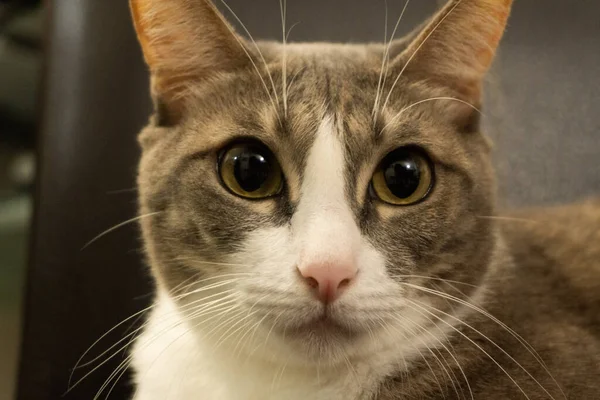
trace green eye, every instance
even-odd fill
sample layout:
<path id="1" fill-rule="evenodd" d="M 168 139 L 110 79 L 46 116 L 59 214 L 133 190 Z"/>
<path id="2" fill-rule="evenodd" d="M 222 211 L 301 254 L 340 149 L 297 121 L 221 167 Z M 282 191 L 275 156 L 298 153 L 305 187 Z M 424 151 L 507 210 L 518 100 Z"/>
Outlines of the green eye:
<path id="1" fill-rule="evenodd" d="M 239 143 L 233 145 L 225 150 L 220 158 L 218 168 L 221 179 L 225 187 L 230 191 L 238 196 L 250 199 L 260 199 L 269 197 L 279 194 L 283 186 L 283 176 L 279 165 L 271 151 L 265 146 L 260 143 Z"/>
<path id="2" fill-rule="evenodd" d="M 382 161 L 376 171 L 372 179 L 372 189 L 375 195 L 384 202 L 394 205 L 408 205 L 416 203 L 425 198 L 430 191 L 433 185 L 433 169 L 431 163 L 422 150 L 412 147 L 403 147 L 395 150 L 388 154 Z"/>

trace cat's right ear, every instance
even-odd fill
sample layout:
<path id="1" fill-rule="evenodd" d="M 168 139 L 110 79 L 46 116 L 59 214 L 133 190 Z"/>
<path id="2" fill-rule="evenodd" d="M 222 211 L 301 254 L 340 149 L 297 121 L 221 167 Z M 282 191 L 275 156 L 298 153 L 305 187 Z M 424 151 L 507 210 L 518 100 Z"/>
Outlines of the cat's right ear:
<path id="1" fill-rule="evenodd" d="M 146 62 L 150 68 L 152 92 L 156 102 L 161 123 L 176 124 L 181 118 L 184 112 L 185 98 L 189 87 L 220 73 L 233 71 L 246 66 L 249 61 L 244 40 L 238 36 L 211 2 L 206 0 L 130 0 L 130 6 L 136 31 Z"/>

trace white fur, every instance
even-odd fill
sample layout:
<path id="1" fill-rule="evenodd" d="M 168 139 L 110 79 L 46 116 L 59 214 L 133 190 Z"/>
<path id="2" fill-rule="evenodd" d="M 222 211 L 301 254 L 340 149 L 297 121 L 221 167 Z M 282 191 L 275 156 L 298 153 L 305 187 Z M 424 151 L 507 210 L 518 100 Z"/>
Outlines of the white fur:
<path id="1" fill-rule="evenodd" d="M 334 129 L 330 118 L 326 118 L 322 123 L 307 161 L 301 192 L 299 204 L 292 221 L 292 231 L 300 251 L 299 267 L 316 263 L 334 263 L 350 265 L 355 265 L 361 248 L 361 234 L 349 206 L 345 193 L 344 167 L 345 163 L 343 149 Z"/>
<path id="2" fill-rule="evenodd" d="M 159 290 L 157 305 L 141 338 L 137 341 L 133 354 L 137 387 L 136 400 L 192 399 L 247 400 L 287 399 L 292 400 L 351 400 L 376 389 L 378 383 L 389 373 L 406 368 L 408 363 L 440 344 L 452 329 L 443 324 L 427 333 L 420 333 L 417 327 L 427 322 L 427 316 L 404 307 L 401 320 L 389 323 L 389 329 L 381 329 L 332 354 L 330 359 L 315 361 L 310 348 L 272 331 L 272 325 L 261 324 L 252 308 L 235 304 L 215 319 L 189 318 L 165 291 Z M 382 306 L 378 295 L 393 293 L 397 299 L 391 306 L 401 308 L 404 304 L 401 288 L 387 276 L 384 258 L 362 235 L 356 223 L 345 192 L 343 147 L 330 119 L 326 118 L 321 125 L 308 158 L 301 190 L 301 197 L 290 227 L 262 228 L 252 233 L 239 253 L 227 256 L 226 261 L 232 264 L 231 273 L 248 272 L 253 276 L 239 280 L 210 292 L 217 297 L 226 288 L 242 293 L 236 300 L 250 300 L 255 305 L 266 299 L 285 304 L 301 305 L 306 315 L 318 315 L 321 306 L 300 279 L 296 270 L 299 263 L 329 260 L 349 260 L 357 265 L 359 271 L 355 281 L 340 298 L 338 313 L 352 316 L 353 310 Z M 279 318 L 293 320 L 298 312 L 281 306 L 275 313 Z M 189 297 L 205 305 L 205 292 Z M 253 289 L 267 290 L 267 295 L 252 297 Z"/>

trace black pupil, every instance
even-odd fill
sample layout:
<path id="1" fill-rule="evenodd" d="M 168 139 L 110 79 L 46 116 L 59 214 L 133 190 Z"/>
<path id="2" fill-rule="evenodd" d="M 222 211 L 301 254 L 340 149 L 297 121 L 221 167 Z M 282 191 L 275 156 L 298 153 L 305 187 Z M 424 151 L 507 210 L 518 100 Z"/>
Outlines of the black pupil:
<path id="1" fill-rule="evenodd" d="M 234 175 L 238 183 L 243 190 L 247 192 L 253 192 L 261 188 L 269 178 L 270 172 L 270 167 L 269 160 L 259 152 L 251 149 L 247 149 L 235 157 L 234 164 Z"/>
<path id="2" fill-rule="evenodd" d="M 403 154 L 395 154 L 394 159 L 389 162 L 383 171 L 386 184 L 393 195 L 399 198 L 404 199 L 410 197 L 418 189 L 421 176 L 421 172 L 418 164 L 410 154 L 405 153 Z"/>

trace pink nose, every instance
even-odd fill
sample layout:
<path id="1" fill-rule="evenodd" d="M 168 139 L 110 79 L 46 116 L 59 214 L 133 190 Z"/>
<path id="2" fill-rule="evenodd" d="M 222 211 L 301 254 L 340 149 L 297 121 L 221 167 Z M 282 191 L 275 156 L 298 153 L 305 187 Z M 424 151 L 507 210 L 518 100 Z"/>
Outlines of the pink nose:
<path id="1" fill-rule="evenodd" d="M 357 271 L 355 267 L 328 263 L 312 263 L 305 266 L 298 267 L 299 272 L 309 286 L 314 289 L 315 294 L 320 301 L 326 304 L 335 301 L 356 276 Z"/>

